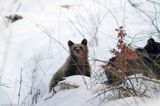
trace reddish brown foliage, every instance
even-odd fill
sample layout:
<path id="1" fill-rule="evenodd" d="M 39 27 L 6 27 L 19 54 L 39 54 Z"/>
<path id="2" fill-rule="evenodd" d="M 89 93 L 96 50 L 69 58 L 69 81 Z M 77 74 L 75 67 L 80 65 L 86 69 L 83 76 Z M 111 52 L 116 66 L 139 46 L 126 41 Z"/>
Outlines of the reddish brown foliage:
<path id="1" fill-rule="evenodd" d="M 114 71 L 108 66 L 107 65 L 103 66 L 101 67 L 105 69 L 107 68 L 107 70 L 111 75 L 115 76 L 120 79 L 125 79 L 121 76 L 118 75 L 121 73 L 125 73 L 130 71 L 127 68 L 127 61 L 130 60 L 134 60 L 138 58 L 137 54 L 130 48 L 130 45 L 126 44 L 124 41 L 127 34 L 121 25 L 118 29 L 116 29 L 114 30 L 118 32 L 118 36 L 117 37 L 118 39 L 116 48 L 114 48 L 111 50 L 110 51 L 111 53 L 115 55 L 116 60 L 113 63 L 118 69 L 122 71 L 123 72 L 118 73 Z"/>

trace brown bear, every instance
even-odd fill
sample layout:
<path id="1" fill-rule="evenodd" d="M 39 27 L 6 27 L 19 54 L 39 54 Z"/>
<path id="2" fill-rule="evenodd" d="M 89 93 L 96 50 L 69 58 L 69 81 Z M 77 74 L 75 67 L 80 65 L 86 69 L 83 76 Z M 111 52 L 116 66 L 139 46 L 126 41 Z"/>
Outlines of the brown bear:
<path id="1" fill-rule="evenodd" d="M 54 88 L 58 82 L 64 80 L 64 78 L 69 76 L 76 75 L 84 75 L 90 77 L 90 65 L 88 59 L 88 51 L 87 40 L 85 39 L 84 38 L 80 44 L 76 44 L 70 40 L 69 39 L 68 43 L 70 54 L 66 61 L 54 75 L 51 80 L 49 86 L 49 92 L 54 91 Z"/>

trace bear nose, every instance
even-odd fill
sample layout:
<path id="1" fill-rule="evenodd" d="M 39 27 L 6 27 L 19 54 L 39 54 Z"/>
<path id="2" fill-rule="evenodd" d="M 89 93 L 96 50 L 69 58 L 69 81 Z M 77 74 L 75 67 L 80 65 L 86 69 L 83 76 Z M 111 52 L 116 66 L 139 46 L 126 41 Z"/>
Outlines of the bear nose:
<path id="1" fill-rule="evenodd" d="M 80 52 L 80 48 L 76 48 L 76 52 Z"/>
<path id="2" fill-rule="evenodd" d="M 75 48 L 75 53 L 78 54 L 80 54 L 81 49 L 78 47 Z"/>

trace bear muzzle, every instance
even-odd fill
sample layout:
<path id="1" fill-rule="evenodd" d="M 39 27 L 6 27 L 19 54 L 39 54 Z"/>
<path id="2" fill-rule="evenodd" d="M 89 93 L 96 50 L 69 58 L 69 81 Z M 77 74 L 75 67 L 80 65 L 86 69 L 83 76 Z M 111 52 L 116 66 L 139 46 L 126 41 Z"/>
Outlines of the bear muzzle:
<path id="1" fill-rule="evenodd" d="M 74 53 L 75 51 L 75 55 L 78 56 L 81 54 L 81 50 L 80 47 L 76 47 Z"/>

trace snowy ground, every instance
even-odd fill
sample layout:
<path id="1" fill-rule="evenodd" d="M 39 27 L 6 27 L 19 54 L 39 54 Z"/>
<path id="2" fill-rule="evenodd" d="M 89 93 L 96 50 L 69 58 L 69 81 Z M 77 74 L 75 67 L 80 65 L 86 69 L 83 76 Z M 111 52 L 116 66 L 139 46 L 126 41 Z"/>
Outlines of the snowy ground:
<path id="1" fill-rule="evenodd" d="M 30 105 L 33 99 L 32 98 L 36 93 L 40 91 L 38 98 L 38 102 L 35 106 L 95 106 L 100 105 L 104 106 L 109 105 L 109 106 L 116 105 L 124 106 L 133 105 L 131 106 L 140 105 L 146 105 L 148 100 L 144 100 L 137 98 L 129 98 L 101 103 L 102 102 L 98 98 L 92 99 L 95 96 L 92 91 L 94 89 L 93 81 L 97 78 L 85 78 L 89 86 L 87 89 L 80 76 L 71 78 L 71 79 L 80 82 L 80 87 L 75 89 L 60 91 L 51 98 L 44 101 L 45 98 L 49 95 L 48 88 L 49 81 L 53 75 L 64 62 L 68 55 L 68 50 L 67 43 L 69 39 L 75 42 L 80 42 L 84 37 L 88 39 L 89 43 L 89 59 L 92 66 L 92 71 L 97 72 L 101 63 L 93 61 L 93 57 L 102 60 L 108 60 L 112 56 L 108 51 L 115 46 L 116 38 L 116 32 L 113 30 L 121 25 L 125 26 L 126 31 L 130 37 L 134 37 L 138 39 L 127 38 L 126 42 L 130 43 L 132 39 L 135 47 L 143 47 L 145 44 L 147 39 L 152 36 L 153 27 L 147 22 L 147 18 L 141 14 L 137 13 L 133 7 L 125 0 L 54 0 L 0 0 L 0 64 L 0 106 L 5 106 L 13 104 L 18 104 L 21 106 Z M 11 14 L 17 14 L 22 15 L 23 19 L 10 24 L 4 17 Z M 153 7 L 145 2 L 145 0 L 134 1 L 148 11 Z M 157 98 L 153 104 L 157 105 Z"/>

